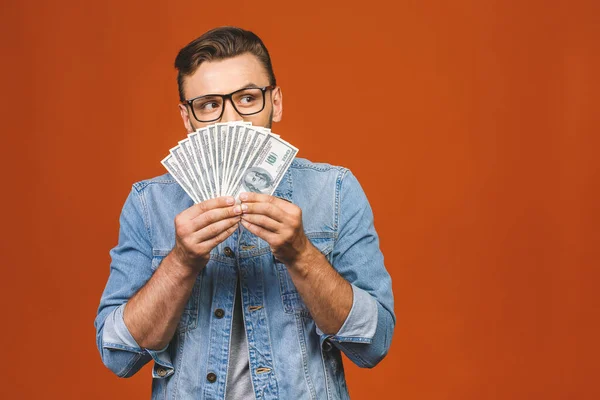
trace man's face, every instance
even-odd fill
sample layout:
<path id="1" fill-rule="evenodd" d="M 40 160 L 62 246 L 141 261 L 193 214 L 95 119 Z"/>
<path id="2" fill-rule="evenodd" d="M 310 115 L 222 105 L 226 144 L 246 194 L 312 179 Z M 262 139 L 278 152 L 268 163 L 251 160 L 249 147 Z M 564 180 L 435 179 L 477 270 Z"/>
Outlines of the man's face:
<path id="1" fill-rule="evenodd" d="M 248 53 L 223 60 L 202 63 L 195 73 L 184 79 L 184 91 L 185 99 L 190 99 L 200 96 L 211 94 L 227 94 L 240 89 L 253 86 L 262 87 L 269 85 L 268 75 L 264 67 L 254 55 Z M 261 112 L 248 116 L 240 116 L 232 106 L 229 100 L 225 101 L 223 114 L 220 120 L 209 122 L 200 122 L 195 119 L 190 109 L 183 105 L 178 106 L 186 129 L 190 133 L 201 127 L 219 122 L 242 121 L 247 121 L 257 126 L 270 127 L 272 121 L 280 122 L 282 114 L 282 97 L 280 87 L 271 90 L 267 90 L 265 94 L 265 107 Z"/>

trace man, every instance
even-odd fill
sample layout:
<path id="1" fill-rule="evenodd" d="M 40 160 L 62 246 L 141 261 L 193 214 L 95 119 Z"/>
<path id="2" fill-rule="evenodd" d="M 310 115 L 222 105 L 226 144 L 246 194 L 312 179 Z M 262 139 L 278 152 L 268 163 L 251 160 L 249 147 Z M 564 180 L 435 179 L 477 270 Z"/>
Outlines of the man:
<path id="1" fill-rule="evenodd" d="M 340 351 L 360 367 L 373 367 L 388 353 L 395 323 L 390 278 L 384 267 L 370 206 L 356 179 L 347 169 L 295 159 L 273 195 L 249 192 L 240 194 L 241 205 L 228 196 L 194 204 L 169 174 L 134 184 L 121 213 L 119 243 L 111 252 L 111 270 L 95 321 L 98 348 L 105 365 L 120 377 L 130 377 L 149 361 L 153 360 L 153 399 L 348 399 Z M 266 128 L 281 120 L 283 108 L 281 88 L 277 86 L 268 52 L 256 34 L 237 28 L 227 27 L 211 30 L 182 49 L 176 59 L 182 120 L 189 133 L 210 123 L 245 120 Z M 248 90 L 262 102 L 260 110 L 243 108 Z"/>

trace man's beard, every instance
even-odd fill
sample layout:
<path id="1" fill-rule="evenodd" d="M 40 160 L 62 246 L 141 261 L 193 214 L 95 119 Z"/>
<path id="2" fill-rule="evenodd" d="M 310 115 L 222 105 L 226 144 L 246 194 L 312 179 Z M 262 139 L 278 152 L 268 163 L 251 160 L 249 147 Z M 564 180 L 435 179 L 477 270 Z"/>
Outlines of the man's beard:
<path id="1" fill-rule="evenodd" d="M 271 108 L 271 109 L 267 124 L 265 127 L 266 128 L 271 129 L 273 114 L 273 108 Z"/>

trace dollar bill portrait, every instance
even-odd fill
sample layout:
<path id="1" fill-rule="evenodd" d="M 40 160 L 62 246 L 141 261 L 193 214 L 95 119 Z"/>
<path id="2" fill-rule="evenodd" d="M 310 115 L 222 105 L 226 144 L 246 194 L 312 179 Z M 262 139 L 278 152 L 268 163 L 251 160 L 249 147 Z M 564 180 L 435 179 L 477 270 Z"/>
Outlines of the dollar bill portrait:
<path id="1" fill-rule="evenodd" d="M 273 177 L 264 169 L 260 167 L 253 167 L 248 169 L 245 173 L 243 178 L 243 182 L 244 188 L 248 191 L 258 193 L 266 193 L 271 186 L 273 182 Z"/>

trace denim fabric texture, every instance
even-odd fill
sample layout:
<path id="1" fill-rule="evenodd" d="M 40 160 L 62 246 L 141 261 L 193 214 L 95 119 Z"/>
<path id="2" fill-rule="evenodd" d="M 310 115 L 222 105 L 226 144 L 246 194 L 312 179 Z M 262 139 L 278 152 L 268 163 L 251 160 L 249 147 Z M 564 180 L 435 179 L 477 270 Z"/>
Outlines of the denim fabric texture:
<path id="1" fill-rule="evenodd" d="M 134 184 L 121 213 L 118 245 L 111 250 L 110 272 L 95 321 L 97 346 L 104 364 L 119 377 L 130 377 L 152 360 L 152 399 L 224 399 L 236 281 L 239 271 L 244 321 L 252 383 L 256 399 L 349 399 L 340 352 L 360 367 L 372 368 L 386 355 L 390 346 L 395 324 L 391 279 L 385 268 L 371 209 L 360 184 L 348 169 L 296 158 L 273 195 L 290 201 L 302 208 L 304 229 L 308 238 L 328 259 L 331 264 L 353 287 L 353 306 L 344 324 L 335 335 L 326 335 L 316 325 L 290 277 L 286 266 L 275 260 L 267 243 L 240 226 L 230 237 L 211 251 L 210 261 L 198 277 L 173 339 L 164 349 L 157 351 L 140 348 L 123 321 L 123 309 L 128 300 L 147 282 L 174 245 L 174 217 L 194 204 L 169 174 Z M 213 311 L 218 308 L 225 311 L 223 318 L 216 318 Z"/>

